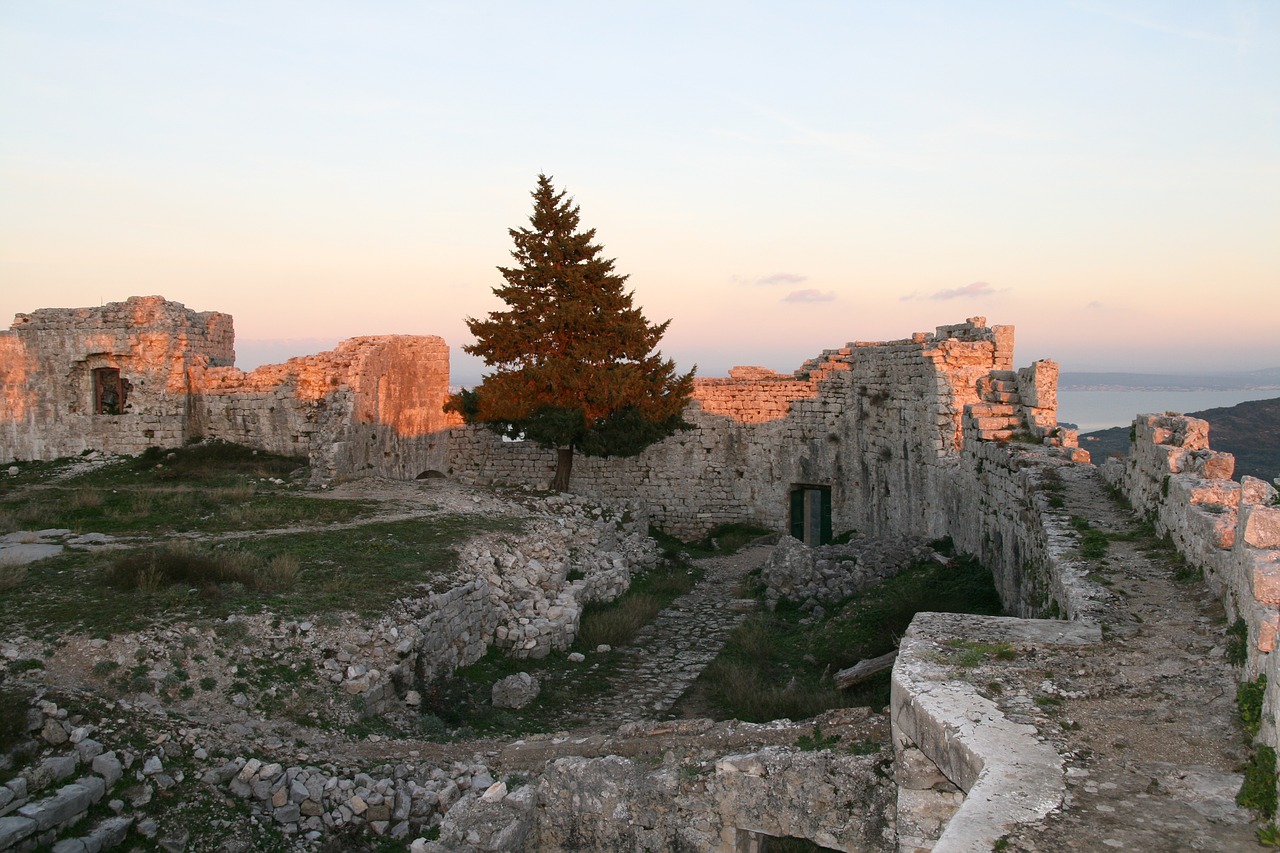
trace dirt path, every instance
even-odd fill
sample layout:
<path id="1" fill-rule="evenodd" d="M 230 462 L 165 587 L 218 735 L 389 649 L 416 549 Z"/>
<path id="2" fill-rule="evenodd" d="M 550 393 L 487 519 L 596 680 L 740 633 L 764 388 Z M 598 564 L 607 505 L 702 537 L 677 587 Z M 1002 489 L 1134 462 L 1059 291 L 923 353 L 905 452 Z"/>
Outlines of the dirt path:
<path id="1" fill-rule="evenodd" d="M 1094 578 L 1115 593 L 1101 645 L 1077 650 L 1061 649 L 1043 654 L 1025 677 L 1042 681 L 1025 685 L 1028 692 L 1044 694 L 1050 688 L 1061 702 L 1051 706 L 1060 746 L 1067 754 L 1068 805 L 1063 809 L 1009 837 L 1009 851 L 1096 851 L 1112 849 L 1147 851 L 1234 851 L 1259 849 L 1248 815 L 1233 803 L 1247 750 L 1236 720 L 1235 681 L 1224 661 L 1226 642 L 1222 609 L 1200 582 L 1177 583 L 1170 552 L 1150 549 L 1150 539 L 1134 541 L 1112 541 L 1107 556 L 1096 562 Z M 1108 534 L 1132 534 L 1137 526 L 1132 514 L 1108 496 L 1093 467 L 1064 469 L 1066 510 Z"/>

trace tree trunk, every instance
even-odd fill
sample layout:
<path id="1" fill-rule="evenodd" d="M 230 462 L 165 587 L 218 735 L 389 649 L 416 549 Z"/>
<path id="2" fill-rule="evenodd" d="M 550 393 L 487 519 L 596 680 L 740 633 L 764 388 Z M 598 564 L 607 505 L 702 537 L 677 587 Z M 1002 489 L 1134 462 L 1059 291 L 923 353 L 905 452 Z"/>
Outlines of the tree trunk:
<path id="1" fill-rule="evenodd" d="M 838 671 L 834 676 L 835 685 L 839 689 L 846 689 L 868 679 L 879 672 L 892 667 L 898 653 L 896 649 L 879 657 L 863 660 L 851 667 Z"/>
<path id="2" fill-rule="evenodd" d="M 551 487 L 552 491 L 563 492 L 568 490 L 573 460 L 574 448 L 570 447 L 557 449 L 557 463 L 555 475 Z"/>

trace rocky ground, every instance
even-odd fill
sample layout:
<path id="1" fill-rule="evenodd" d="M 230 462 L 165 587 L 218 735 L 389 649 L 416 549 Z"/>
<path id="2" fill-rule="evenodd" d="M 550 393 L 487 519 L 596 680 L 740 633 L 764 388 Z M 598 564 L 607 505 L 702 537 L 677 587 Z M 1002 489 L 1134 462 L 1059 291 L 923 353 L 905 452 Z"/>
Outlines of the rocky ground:
<path id="1" fill-rule="evenodd" d="M 723 758 L 813 747 L 814 722 L 763 724 L 662 719 L 751 605 L 738 590 L 745 574 L 765 561 L 767 548 L 749 548 L 731 557 L 706 559 L 703 582 L 664 611 L 629 647 L 608 651 L 624 662 L 610 695 L 584 712 L 590 724 L 570 730 L 512 738 L 431 739 L 414 735 L 415 710 L 402 705 L 387 717 L 361 721 L 339 684 L 306 665 L 317 644 L 340 650 L 368 645 L 374 626 L 358 621 L 280 619 L 264 614 L 211 623 L 176 621 L 113 637 L 28 637 L 7 628 L 0 640 L 6 687 L 28 687 L 40 697 L 28 716 L 37 749 L 20 771 L 1 772 L 0 849 L 24 849 L 49 833 L 42 827 L 19 837 L 19 816 L 52 824 L 79 809 L 88 816 L 61 834 L 59 852 L 98 849 L 123 839 L 127 849 L 182 851 L 405 849 L 422 834 L 433 835 L 458 803 L 508 806 L 476 849 L 493 849 L 517 822 L 522 787 L 554 765 L 552 795 L 571 798 L 582 778 L 604 787 L 614 783 L 570 761 L 618 755 L 687 810 L 671 820 L 707 821 L 691 804 L 726 777 L 750 779 L 751 760 L 723 765 Z M 1229 643 L 1221 610 L 1194 578 L 1178 581 L 1176 563 L 1137 530 L 1136 521 L 1103 490 L 1091 467 L 1063 470 L 1065 509 L 1109 536 L 1108 554 L 1096 561 L 1092 578 L 1110 591 L 1100 646 L 1039 649 L 1012 662 L 985 661 L 971 671 L 1013 720 L 1030 723 L 1067 758 L 1068 802 L 1039 823 L 1008 834 L 1001 849 L 1035 851 L 1258 849 L 1250 814 L 1233 803 L 1248 750 L 1236 721 L 1235 682 L 1224 661 Z M 451 515 L 541 517 L 547 498 L 477 489 L 439 480 L 410 483 L 360 479 L 321 494 L 376 502 L 377 513 L 346 525 Z M 861 747 L 856 770 L 872 782 L 887 775 L 888 718 L 876 710 L 832 711 L 818 722 L 824 734 Z M 210 686 L 186 697 L 171 679 L 179 660 L 187 683 Z M 101 664 L 107 658 L 136 662 L 131 680 Z M 879 833 L 887 825 L 878 805 L 860 819 Z M 284 531 L 195 536 L 208 541 Z M 806 784 L 827 772 L 807 764 Z M 883 835 L 870 849 L 891 847 Z"/>

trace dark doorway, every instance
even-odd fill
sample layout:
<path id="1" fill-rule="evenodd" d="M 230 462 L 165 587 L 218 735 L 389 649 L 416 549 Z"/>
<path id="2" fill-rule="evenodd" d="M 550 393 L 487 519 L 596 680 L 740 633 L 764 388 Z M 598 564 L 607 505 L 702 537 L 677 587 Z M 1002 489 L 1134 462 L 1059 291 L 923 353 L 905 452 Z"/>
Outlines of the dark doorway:
<path id="1" fill-rule="evenodd" d="M 818 486 L 798 485 L 793 487 L 790 498 L 790 519 L 791 535 L 811 546 L 830 543 L 832 535 L 831 486 Z"/>
<path id="2" fill-rule="evenodd" d="M 121 379 L 119 368 L 98 368 L 93 370 L 94 412 L 98 414 L 117 415 L 122 413 L 126 404 L 126 383 Z"/>

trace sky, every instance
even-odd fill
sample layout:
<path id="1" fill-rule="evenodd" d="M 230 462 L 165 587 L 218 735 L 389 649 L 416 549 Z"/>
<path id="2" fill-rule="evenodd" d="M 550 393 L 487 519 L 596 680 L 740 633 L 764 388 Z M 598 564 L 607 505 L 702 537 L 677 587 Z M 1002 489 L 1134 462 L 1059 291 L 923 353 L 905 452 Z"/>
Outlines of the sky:
<path id="1" fill-rule="evenodd" d="M 454 383 L 477 382 L 484 366 L 460 350 L 471 339 L 464 321 L 503 307 L 492 293 L 512 246 L 507 230 L 527 224 L 536 176 L 544 172 L 570 194 L 651 321 L 672 320 L 662 352 L 707 377 L 744 363 L 785 371 L 850 340 L 891 340 L 977 315 L 1017 328 L 1016 364 L 1053 357 L 1067 370 L 1212 371 L 1280 366 L 1280 3 L 1267 0 L 960 2 L 488 2 L 79 0 L 0 0 L 0 321 L 42 307 L 83 307 L 150 294 L 234 315 L 240 367 L 319 351 L 356 334 L 437 334 L 451 344 Z"/>

